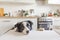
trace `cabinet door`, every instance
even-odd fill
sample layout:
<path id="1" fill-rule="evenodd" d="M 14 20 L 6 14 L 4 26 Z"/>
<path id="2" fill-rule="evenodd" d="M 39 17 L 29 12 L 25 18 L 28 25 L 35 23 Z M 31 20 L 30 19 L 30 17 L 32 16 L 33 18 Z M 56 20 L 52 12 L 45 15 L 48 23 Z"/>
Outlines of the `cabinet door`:
<path id="1" fill-rule="evenodd" d="M 48 0 L 48 4 L 60 4 L 60 0 Z"/>
<path id="2" fill-rule="evenodd" d="M 60 26 L 60 18 L 54 18 L 53 23 L 54 26 Z"/>
<path id="3" fill-rule="evenodd" d="M 13 25 L 11 21 L 9 20 L 11 19 L 0 19 L 0 35 L 1 35 L 13 27 Z"/>

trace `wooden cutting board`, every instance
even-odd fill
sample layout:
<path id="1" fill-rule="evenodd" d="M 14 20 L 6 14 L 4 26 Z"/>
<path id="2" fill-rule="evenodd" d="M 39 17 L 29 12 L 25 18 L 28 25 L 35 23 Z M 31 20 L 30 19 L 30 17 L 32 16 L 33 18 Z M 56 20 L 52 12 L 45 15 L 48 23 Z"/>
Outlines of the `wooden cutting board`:
<path id="1" fill-rule="evenodd" d="M 4 16 L 4 8 L 0 8 L 0 16 Z"/>

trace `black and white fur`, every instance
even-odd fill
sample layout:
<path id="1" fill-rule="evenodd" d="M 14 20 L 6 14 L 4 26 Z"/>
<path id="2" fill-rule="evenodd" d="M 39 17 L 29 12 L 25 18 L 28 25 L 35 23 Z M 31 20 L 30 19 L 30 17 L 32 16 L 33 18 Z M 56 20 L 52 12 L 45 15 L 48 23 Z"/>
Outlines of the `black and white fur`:
<path id="1" fill-rule="evenodd" d="M 26 34 L 30 33 L 28 32 L 32 30 L 32 24 L 34 24 L 30 21 L 24 21 L 16 23 L 12 29 L 15 29 L 16 27 L 16 31 L 19 32 Z"/>

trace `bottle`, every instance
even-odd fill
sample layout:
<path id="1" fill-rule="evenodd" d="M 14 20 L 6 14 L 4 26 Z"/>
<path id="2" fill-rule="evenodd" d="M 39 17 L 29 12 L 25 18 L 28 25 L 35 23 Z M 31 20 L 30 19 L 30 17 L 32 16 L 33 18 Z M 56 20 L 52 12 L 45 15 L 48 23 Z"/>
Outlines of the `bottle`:
<path id="1" fill-rule="evenodd" d="M 49 17 L 53 16 L 51 12 L 49 12 L 48 15 Z"/>
<path id="2" fill-rule="evenodd" d="M 9 18 L 10 16 L 10 11 L 8 14 Z"/>

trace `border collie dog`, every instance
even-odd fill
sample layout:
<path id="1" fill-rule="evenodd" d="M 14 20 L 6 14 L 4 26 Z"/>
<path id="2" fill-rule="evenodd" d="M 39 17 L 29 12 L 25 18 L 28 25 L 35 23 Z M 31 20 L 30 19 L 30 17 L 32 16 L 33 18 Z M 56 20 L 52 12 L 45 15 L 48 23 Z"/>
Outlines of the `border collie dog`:
<path id="1" fill-rule="evenodd" d="M 32 30 L 32 25 L 33 23 L 32 22 L 28 20 L 29 21 L 24 21 L 16 23 L 12 29 L 15 29 L 16 27 L 16 31 L 19 32 L 26 34 L 30 33 L 28 32 Z"/>

